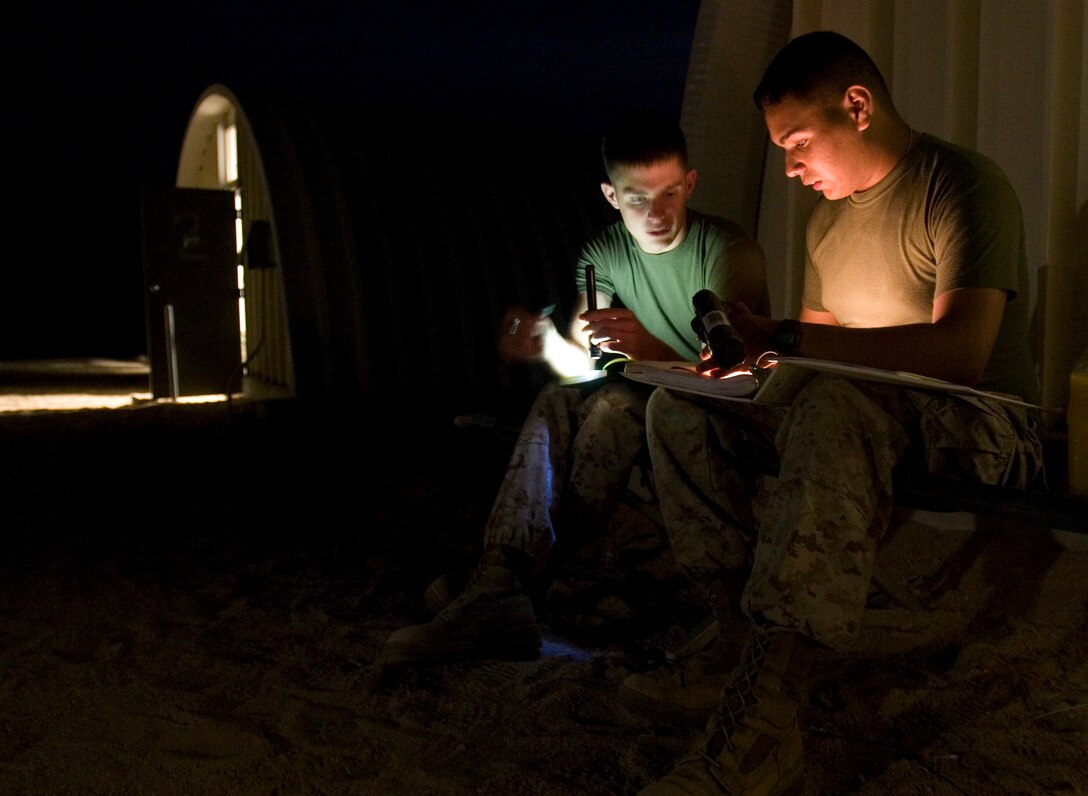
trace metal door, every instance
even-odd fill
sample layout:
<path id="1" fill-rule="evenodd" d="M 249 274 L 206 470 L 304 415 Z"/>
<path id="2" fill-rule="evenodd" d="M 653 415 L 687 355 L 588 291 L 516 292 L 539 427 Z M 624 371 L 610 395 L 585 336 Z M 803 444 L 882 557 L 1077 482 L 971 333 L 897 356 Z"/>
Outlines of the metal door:
<path id="1" fill-rule="evenodd" d="M 141 193 L 141 217 L 145 286 L 145 299 L 151 391 L 154 398 L 227 393 L 241 389 L 241 354 L 234 198 L 232 191 L 172 188 L 144 188 Z"/>

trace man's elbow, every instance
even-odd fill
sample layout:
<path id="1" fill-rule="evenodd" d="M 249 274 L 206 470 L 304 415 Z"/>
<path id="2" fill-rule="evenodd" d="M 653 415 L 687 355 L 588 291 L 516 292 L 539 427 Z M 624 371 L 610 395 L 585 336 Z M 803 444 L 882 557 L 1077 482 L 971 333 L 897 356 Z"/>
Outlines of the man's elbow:
<path id="1" fill-rule="evenodd" d="M 968 362 L 955 369 L 951 377 L 946 377 L 946 381 L 951 381 L 969 387 L 975 387 L 981 378 L 985 369 L 984 364 L 981 366 L 974 362 Z"/>
<path id="2" fill-rule="evenodd" d="M 948 381 L 974 388 L 982 378 L 989 360 L 992 344 L 983 346 L 975 346 L 969 345 L 949 347 L 946 352 L 942 378 Z"/>

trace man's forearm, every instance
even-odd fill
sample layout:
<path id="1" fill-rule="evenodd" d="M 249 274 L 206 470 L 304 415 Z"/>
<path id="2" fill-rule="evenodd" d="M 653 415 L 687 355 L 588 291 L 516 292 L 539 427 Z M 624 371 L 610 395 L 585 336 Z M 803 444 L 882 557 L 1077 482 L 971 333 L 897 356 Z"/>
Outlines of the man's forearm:
<path id="1" fill-rule="evenodd" d="M 871 367 L 910 372 L 971 386 L 979 379 L 990 351 L 981 352 L 978 346 L 965 340 L 963 335 L 938 323 L 928 323 L 864 329 L 808 323 L 802 323 L 800 344 L 793 355 L 844 362 Z"/>

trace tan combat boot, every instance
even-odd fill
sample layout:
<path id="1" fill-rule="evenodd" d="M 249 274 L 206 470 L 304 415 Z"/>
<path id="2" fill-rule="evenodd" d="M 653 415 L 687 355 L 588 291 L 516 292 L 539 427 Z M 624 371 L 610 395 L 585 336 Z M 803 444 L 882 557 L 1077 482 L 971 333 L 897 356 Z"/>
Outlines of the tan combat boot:
<path id="1" fill-rule="evenodd" d="M 807 681 L 818 645 L 800 634 L 786 631 L 769 632 L 761 628 L 756 630 L 742 665 L 735 670 L 732 682 L 723 690 L 719 712 L 709 721 L 706 732 L 693 749 L 669 774 L 641 791 L 639 796 L 674 796 L 702 794 L 743 794 L 747 796 L 781 796 L 803 793 L 803 745 L 797 711 L 807 696 Z"/>
<path id="2" fill-rule="evenodd" d="M 669 726 L 703 728 L 719 706 L 723 685 L 732 671 L 741 661 L 741 653 L 751 633 L 751 623 L 734 608 L 736 599 L 735 580 L 718 580 L 706 591 L 714 609 L 713 615 L 697 628 L 679 648 L 665 652 L 665 665 L 648 672 L 630 674 L 619 687 L 619 698 L 632 711 Z"/>
<path id="3" fill-rule="evenodd" d="M 391 633 L 377 661 L 384 667 L 472 660 L 487 658 L 524 660 L 538 658 L 542 640 L 531 600 L 526 590 L 524 567 L 512 568 L 506 564 L 523 563 L 513 558 L 510 551 L 488 550 L 463 590 L 447 602 L 430 622 L 402 628 Z"/>

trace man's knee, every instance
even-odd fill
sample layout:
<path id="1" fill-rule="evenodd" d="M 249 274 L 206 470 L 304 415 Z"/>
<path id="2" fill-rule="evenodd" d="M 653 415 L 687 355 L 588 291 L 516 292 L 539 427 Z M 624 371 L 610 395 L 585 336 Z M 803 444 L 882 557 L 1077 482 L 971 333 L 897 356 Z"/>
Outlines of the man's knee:
<path id="1" fill-rule="evenodd" d="M 624 382 L 606 384 L 588 395 L 583 402 L 582 410 L 583 414 L 604 417 L 613 417 L 621 419 L 632 418 L 641 422 L 645 415 L 648 394 L 642 385 Z"/>
<path id="2" fill-rule="evenodd" d="M 647 403 L 646 414 L 647 429 L 649 434 L 668 435 L 669 427 L 676 425 L 680 417 L 694 409 L 692 405 L 682 398 L 663 388 L 658 388 L 651 395 Z"/>
<path id="3" fill-rule="evenodd" d="M 870 399 L 858 386 L 855 382 L 840 376 L 828 374 L 816 374 L 798 394 L 794 401 L 793 412 L 812 411 L 829 414 L 851 415 L 857 412 L 859 408 L 871 403 Z"/>

